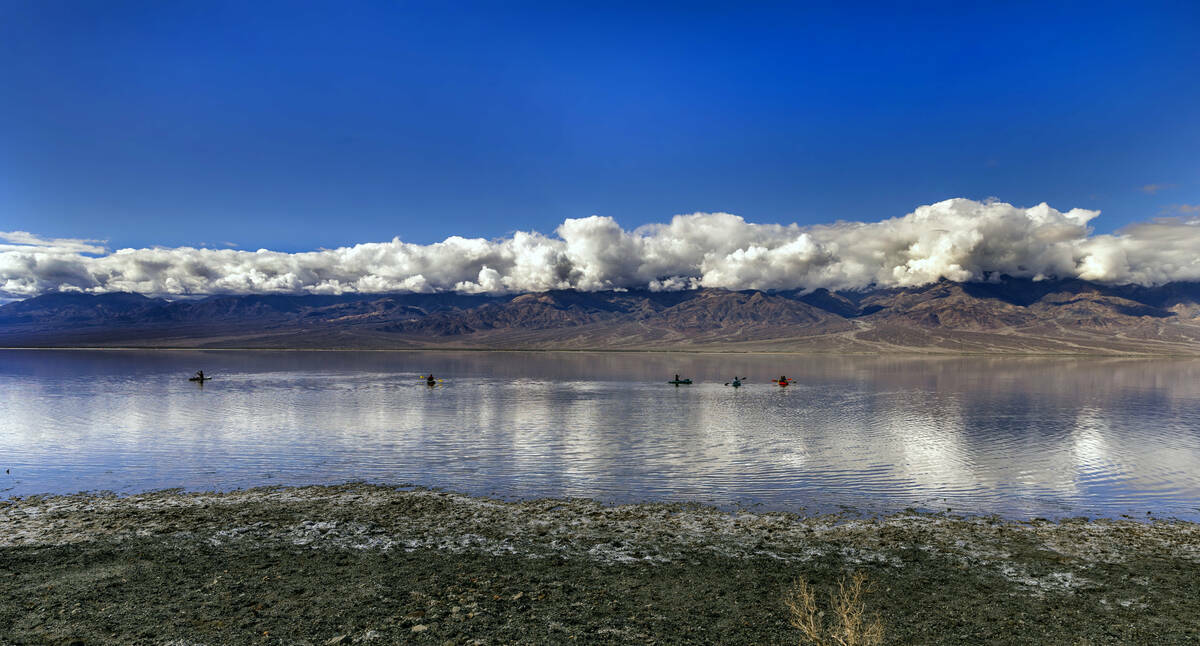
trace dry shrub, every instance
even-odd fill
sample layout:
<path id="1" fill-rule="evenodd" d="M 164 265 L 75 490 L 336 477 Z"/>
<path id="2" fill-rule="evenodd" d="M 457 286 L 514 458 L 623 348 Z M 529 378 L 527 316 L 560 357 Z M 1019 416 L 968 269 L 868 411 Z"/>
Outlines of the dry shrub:
<path id="1" fill-rule="evenodd" d="M 785 598 L 785 602 L 790 612 L 790 624 L 801 631 L 803 643 L 810 643 L 816 646 L 876 646 L 883 643 L 883 625 L 877 616 L 867 617 L 862 595 L 870 588 L 866 583 L 866 574 L 855 572 L 848 585 L 844 577 L 838 581 L 837 590 L 830 592 L 829 612 L 822 611 L 818 606 L 815 592 L 804 579 L 799 579 Z"/>

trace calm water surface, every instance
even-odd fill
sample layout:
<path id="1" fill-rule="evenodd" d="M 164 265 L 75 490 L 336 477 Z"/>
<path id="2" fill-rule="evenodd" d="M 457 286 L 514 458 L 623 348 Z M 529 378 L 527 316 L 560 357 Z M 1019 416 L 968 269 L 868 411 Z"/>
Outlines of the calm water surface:
<path id="1" fill-rule="evenodd" d="M 503 497 L 584 496 L 610 501 L 683 500 L 787 510 L 829 511 L 845 505 L 866 512 L 916 508 L 1023 517 L 1154 515 L 1200 520 L 1200 360 L 909 358 L 683 354 L 0 351 L 0 469 L 0 497 L 95 490 L 134 492 L 160 488 L 227 489 L 268 484 L 336 483 L 351 480 L 417 484 Z M 672 388 L 664 382 L 676 373 L 698 379 L 698 385 Z M 202 387 L 185 379 L 200 368 L 217 378 Z M 432 371 L 445 381 L 430 389 L 415 375 Z M 751 377 L 739 390 L 721 384 L 735 374 Z M 786 390 L 768 382 L 782 373 L 797 380 Z"/>

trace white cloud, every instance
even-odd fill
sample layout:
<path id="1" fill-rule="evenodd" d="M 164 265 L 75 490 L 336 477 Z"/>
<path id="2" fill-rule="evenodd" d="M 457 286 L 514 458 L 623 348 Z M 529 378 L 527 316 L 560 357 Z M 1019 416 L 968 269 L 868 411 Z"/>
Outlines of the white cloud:
<path id="1" fill-rule="evenodd" d="M 106 253 L 107 249 L 103 245 L 104 241 L 85 239 L 46 239 L 24 231 L 0 232 L 0 252 L 33 247 L 37 247 L 49 250 L 97 255 Z"/>
<path id="2" fill-rule="evenodd" d="M 694 213 L 626 232 L 613 218 L 596 216 L 563 221 L 552 236 L 526 231 L 498 240 L 455 237 L 430 245 L 408 244 L 400 240 L 300 253 L 186 247 L 108 250 L 95 240 L 46 239 L 24 232 L 0 233 L 0 298 L 24 297 L 52 291 L 133 291 L 147 294 L 417 292 L 448 291 L 499 293 L 571 288 L 586 290 L 637 288 L 665 290 L 711 287 L 735 289 L 808 288 L 854 289 L 869 286 L 917 286 L 941 279 L 979 280 L 999 273 L 1022 277 L 1077 277 L 1101 282 L 1155 284 L 1179 280 L 1200 280 L 1200 217 L 1164 218 L 1131 226 L 1115 234 L 1091 236 L 1087 225 L 1100 212 L 1080 209 L 1062 212 L 1043 204 L 1023 209 L 1002 202 L 955 199 L 920 207 L 908 215 L 875 222 L 843 222 L 814 226 L 754 224 L 728 213 Z"/>

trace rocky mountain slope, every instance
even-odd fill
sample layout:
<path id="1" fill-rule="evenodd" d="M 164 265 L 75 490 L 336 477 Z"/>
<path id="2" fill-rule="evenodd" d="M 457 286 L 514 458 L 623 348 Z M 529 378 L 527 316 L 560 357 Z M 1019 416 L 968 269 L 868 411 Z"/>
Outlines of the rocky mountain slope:
<path id="1" fill-rule="evenodd" d="M 1200 283 L 1175 283 L 1160 287 L 1110 286 L 1077 281 L 1000 280 L 983 283 L 941 282 L 917 288 L 838 292 L 697 290 L 676 292 L 622 291 L 600 292 L 559 291 L 508 296 L 444 294 L 214 296 L 200 299 L 170 301 L 133 294 L 49 294 L 0 306 L 0 345 L 10 347 L 119 346 L 141 347 L 606 349 L 617 350 L 697 349 L 730 351 L 1076 353 L 1200 354 Z"/>

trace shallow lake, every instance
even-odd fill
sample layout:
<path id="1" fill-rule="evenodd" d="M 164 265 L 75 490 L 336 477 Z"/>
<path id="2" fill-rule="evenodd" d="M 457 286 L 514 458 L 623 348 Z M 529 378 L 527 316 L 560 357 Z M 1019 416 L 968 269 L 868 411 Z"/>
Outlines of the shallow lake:
<path id="1" fill-rule="evenodd" d="M 180 487 L 192 490 L 363 481 L 421 485 L 510 498 L 581 496 L 610 501 L 689 500 L 726 506 L 817 512 L 849 507 L 868 513 L 918 509 L 1024 517 L 1152 515 L 1200 520 L 1200 361 L 1166 359 L 942 358 L 624 353 L 117 351 L 34 351 L 0 350 L 0 470 L 0 497 L 103 489 L 124 493 Z M 665 382 L 677 373 L 697 380 L 695 385 L 675 387 Z M 186 381 L 197 368 L 216 378 L 203 385 Z M 430 371 L 443 381 L 430 389 L 417 375 Z M 722 385 L 736 374 L 750 377 L 741 389 Z M 796 379 L 784 389 L 769 381 L 782 374 Z"/>

